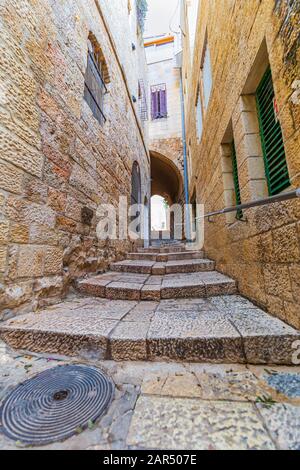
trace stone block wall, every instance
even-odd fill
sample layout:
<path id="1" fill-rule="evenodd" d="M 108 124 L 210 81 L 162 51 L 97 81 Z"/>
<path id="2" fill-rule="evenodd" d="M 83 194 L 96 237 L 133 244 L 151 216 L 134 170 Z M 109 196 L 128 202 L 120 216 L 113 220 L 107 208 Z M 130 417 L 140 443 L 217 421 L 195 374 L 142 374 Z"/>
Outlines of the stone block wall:
<path id="1" fill-rule="evenodd" d="M 271 67 L 291 184 L 287 191 L 300 187 L 300 101 L 299 97 L 300 63 L 300 1 L 260 0 L 230 0 L 222 2 L 222 8 L 217 1 L 201 2 L 193 61 L 188 61 L 189 45 L 188 37 L 184 42 L 184 74 L 187 78 L 186 109 L 187 140 L 190 144 L 191 160 L 190 194 L 196 191 L 198 202 L 205 204 L 205 212 L 216 210 L 235 204 L 231 162 L 229 156 L 228 144 L 233 137 L 235 141 L 242 203 L 246 203 L 268 195 L 254 93 L 269 63 Z M 217 261 L 217 268 L 238 280 L 240 292 L 266 309 L 274 315 L 299 328 L 300 324 L 300 200 L 292 200 L 245 211 L 243 219 L 239 221 L 232 215 L 216 217 L 205 225 L 205 248 L 207 255 Z M 203 131 L 201 139 L 197 139 L 195 106 L 201 71 L 201 63 L 206 40 L 210 49 L 213 87 L 208 107 L 203 117 Z"/>
<path id="2" fill-rule="evenodd" d="M 53 0 L 21 0 L 5 0 L 0 2 L 0 222 L 0 318 L 37 308 L 61 299 L 65 294 L 74 280 L 88 273 L 106 269 L 111 261 L 122 257 L 130 246 L 129 241 L 99 241 L 96 236 L 96 211 L 99 203 L 111 203 L 117 208 L 120 195 L 131 196 L 131 170 L 134 161 L 138 161 L 141 169 L 143 197 L 150 197 L 149 176 L 149 158 L 138 116 L 131 99 L 130 84 L 139 73 L 135 68 L 141 60 L 133 60 L 127 70 L 132 70 L 133 77 L 127 79 L 122 62 L 126 61 L 126 53 L 120 59 L 118 47 L 110 28 L 126 29 L 129 25 L 127 8 L 121 15 L 116 7 L 106 19 L 105 14 L 111 1 L 82 0 L 58 2 Z M 87 61 L 87 40 L 90 32 L 94 34 L 106 59 L 111 80 L 105 100 L 106 123 L 101 127 L 84 99 L 84 79 Z M 82 208 L 90 208 L 94 214 L 90 226 L 83 222 Z M 130 36 L 127 43 L 123 42 L 121 47 L 133 54 Z"/>
<path id="3" fill-rule="evenodd" d="M 168 138 L 154 139 L 150 141 L 150 150 L 155 152 L 160 153 L 166 157 L 175 164 L 178 169 L 181 173 L 183 178 L 184 167 L 183 156 L 183 146 L 181 137 L 177 138 Z"/>

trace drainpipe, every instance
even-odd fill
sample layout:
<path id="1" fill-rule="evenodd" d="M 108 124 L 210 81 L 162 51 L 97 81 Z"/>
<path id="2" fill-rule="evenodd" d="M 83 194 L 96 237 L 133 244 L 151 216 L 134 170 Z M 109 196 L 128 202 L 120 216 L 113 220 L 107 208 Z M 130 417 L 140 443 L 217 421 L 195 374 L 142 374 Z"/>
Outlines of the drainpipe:
<path id="1" fill-rule="evenodd" d="M 185 234 L 186 232 L 186 237 L 190 242 L 191 238 L 190 227 L 191 229 L 190 220 L 190 211 L 188 210 L 189 200 L 189 184 L 188 171 L 187 152 L 186 137 L 185 116 L 184 101 L 183 84 L 182 71 L 182 67 L 180 67 L 180 87 L 181 109 L 182 131 L 183 150 L 184 166 L 184 182 L 185 202 L 186 206 L 185 217 L 186 229 Z"/>

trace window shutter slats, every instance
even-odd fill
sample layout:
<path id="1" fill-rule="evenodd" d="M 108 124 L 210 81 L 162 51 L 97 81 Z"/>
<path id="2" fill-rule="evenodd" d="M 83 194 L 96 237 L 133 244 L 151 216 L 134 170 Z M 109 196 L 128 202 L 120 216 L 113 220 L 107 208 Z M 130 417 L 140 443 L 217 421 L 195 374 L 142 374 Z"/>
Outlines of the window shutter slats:
<path id="1" fill-rule="evenodd" d="M 167 97 L 166 84 L 159 84 L 161 85 L 157 85 L 151 86 L 151 115 L 153 120 L 167 117 Z"/>
<path id="2" fill-rule="evenodd" d="M 266 176 L 270 195 L 276 195 L 290 185 L 290 181 L 289 176 L 285 153 L 281 126 L 274 109 L 274 100 L 275 96 L 272 78 L 271 70 L 269 67 L 256 91 L 256 97 L 259 121 Z"/>
<path id="3" fill-rule="evenodd" d="M 241 198 L 239 180 L 238 171 L 238 167 L 236 153 L 235 144 L 233 141 L 232 146 L 232 159 L 233 177 L 234 183 L 235 195 L 236 205 L 240 205 L 241 203 Z M 242 210 L 238 210 L 236 214 L 236 218 L 240 220 L 243 216 L 243 214 Z"/>
<path id="4" fill-rule="evenodd" d="M 88 55 L 86 72 L 85 77 L 85 84 L 84 97 L 90 108 L 94 116 L 98 121 L 102 125 L 106 120 L 103 110 L 104 100 L 104 95 L 106 88 L 102 75 L 101 61 L 96 59 L 94 51 L 90 49 L 92 46 L 89 40 L 88 47 Z"/>
<path id="5" fill-rule="evenodd" d="M 151 96 L 151 103 L 152 115 L 152 119 L 156 119 L 157 118 L 158 110 L 158 92 L 156 91 L 152 91 Z"/>
<path id="6" fill-rule="evenodd" d="M 167 115 L 167 103 L 166 94 L 166 90 L 161 90 L 160 93 L 160 98 L 159 96 L 160 102 L 160 109 L 161 117 L 166 117 Z"/>

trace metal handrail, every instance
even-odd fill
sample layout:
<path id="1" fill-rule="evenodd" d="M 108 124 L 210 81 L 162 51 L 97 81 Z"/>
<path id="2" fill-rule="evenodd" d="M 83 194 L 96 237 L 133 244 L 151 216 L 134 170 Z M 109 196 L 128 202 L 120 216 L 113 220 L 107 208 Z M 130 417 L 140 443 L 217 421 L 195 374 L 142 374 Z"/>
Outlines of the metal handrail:
<path id="1" fill-rule="evenodd" d="M 293 199 L 300 198 L 300 188 L 296 189 L 296 190 L 279 194 L 271 197 L 265 198 L 231 207 L 208 213 L 195 219 L 196 220 L 224 214 L 232 212 L 236 212 L 240 210 L 244 210 L 255 207 L 259 206 L 268 205 L 273 203 L 280 202 Z"/>

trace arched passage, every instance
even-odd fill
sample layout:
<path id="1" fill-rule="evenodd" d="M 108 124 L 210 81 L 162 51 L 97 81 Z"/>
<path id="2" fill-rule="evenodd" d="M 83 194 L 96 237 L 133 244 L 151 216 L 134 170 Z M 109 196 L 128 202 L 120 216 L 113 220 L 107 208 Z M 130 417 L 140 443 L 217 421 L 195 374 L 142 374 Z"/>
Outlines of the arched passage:
<path id="1" fill-rule="evenodd" d="M 167 205 L 172 206 L 173 204 L 180 203 L 183 190 L 183 179 L 180 171 L 176 165 L 166 156 L 155 151 L 150 151 L 151 161 L 151 196 L 160 196 L 165 199 Z M 166 230 L 159 230 L 160 233 L 155 233 L 158 231 L 152 231 L 152 238 L 162 237 L 173 238 L 174 232 L 174 215 L 171 211 L 169 223 L 167 225 Z M 151 209 L 151 220 L 157 219 L 158 214 L 154 215 L 153 211 L 157 209 L 153 206 Z"/>
<path id="2" fill-rule="evenodd" d="M 175 164 L 167 157 L 157 152 L 152 151 L 150 152 L 151 160 L 151 196 L 158 195 L 166 199 L 170 205 L 179 202 L 183 189 L 183 181 L 181 173 Z"/>

